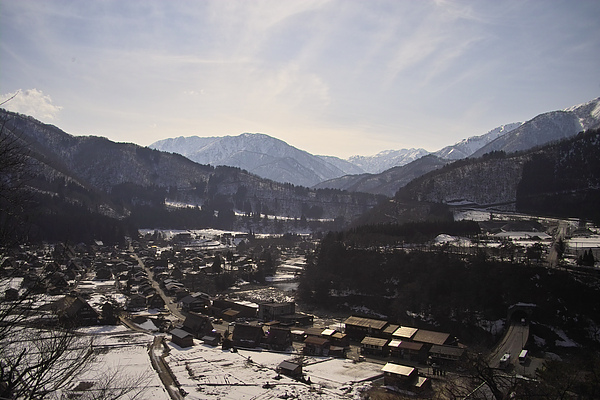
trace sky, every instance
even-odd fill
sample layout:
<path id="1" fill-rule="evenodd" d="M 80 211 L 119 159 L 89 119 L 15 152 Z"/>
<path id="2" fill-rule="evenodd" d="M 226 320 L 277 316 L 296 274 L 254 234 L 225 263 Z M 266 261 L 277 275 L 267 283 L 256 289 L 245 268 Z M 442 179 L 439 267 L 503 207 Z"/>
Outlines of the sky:
<path id="1" fill-rule="evenodd" d="M 471 136 L 480 135 L 503 124 L 529 120 L 538 114 L 584 103 L 600 96 L 600 0 L 473 1 L 431 0 L 204 0 L 124 0 L 0 0 L 0 102 L 17 95 L 1 107 L 38 118 L 75 135 L 98 135 L 117 141 L 148 145 L 160 139 L 182 136 L 234 136 L 246 132 L 267 134 L 313 154 L 332 155 L 344 158 L 354 155 L 373 155 L 381 151 L 420 147 L 432 152 Z"/>

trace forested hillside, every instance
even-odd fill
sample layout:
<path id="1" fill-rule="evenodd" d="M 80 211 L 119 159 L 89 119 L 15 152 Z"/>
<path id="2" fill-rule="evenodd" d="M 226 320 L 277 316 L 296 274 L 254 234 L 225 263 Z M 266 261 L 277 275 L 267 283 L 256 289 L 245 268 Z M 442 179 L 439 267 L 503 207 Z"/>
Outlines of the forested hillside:
<path id="1" fill-rule="evenodd" d="M 349 193 L 338 190 L 317 190 L 266 180 L 238 168 L 228 167 L 214 167 L 195 163 L 180 155 L 167 153 L 127 143 L 116 143 L 101 137 L 69 135 L 54 126 L 43 124 L 33 118 L 1 110 L 2 135 L 19 143 L 19 147 L 27 157 L 29 178 L 26 186 L 38 217 L 28 219 L 37 225 L 33 230 L 39 239 L 51 230 L 52 223 L 40 224 L 49 214 L 56 223 L 59 214 L 70 219 L 72 206 L 81 209 L 80 215 L 98 214 L 119 225 L 143 227 L 188 228 L 214 227 L 223 229 L 248 228 L 270 230 L 274 228 L 271 219 L 265 219 L 258 224 L 255 220 L 266 214 L 280 218 L 278 229 L 282 229 L 281 220 L 304 221 L 311 219 L 323 219 L 327 225 L 335 220 L 338 229 L 381 201 L 377 196 L 361 193 Z M 78 239 L 65 229 L 65 238 Z M 86 226 L 92 230 L 98 225 L 90 221 Z M 33 209 L 27 212 L 33 216 Z"/>
<path id="2" fill-rule="evenodd" d="M 600 153 L 600 128 L 580 134 L 576 137 L 557 143 L 534 154 L 524 165 L 522 177 L 517 189 L 517 210 L 524 212 L 530 212 L 567 217 L 581 217 L 600 222 Z"/>
<path id="3" fill-rule="evenodd" d="M 592 343 L 590 321 L 600 320 L 600 308 L 595 300 L 597 292 L 578 281 L 565 271 L 549 270 L 531 262 L 527 265 L 489 258 L 484 251 L 474 251 L 472 255 L 457 254 L 445 247 L 417 247 L 413 240 L 423 242 L 441 233 L 450 232 L 467 236 L 477 234 L 478 228 L 474 223 L 452 224 L 431 223 L 402 226 L 371 226 L 326 236 L 321 242 L 319 250 L 309 259 L 299 287 L 299 298 L 307 303 L 334 309 L 366 309 L 400 323 L 424 326 L 432 325 L 460 336 L 463 341 L 480 343 L 486 338 L 481 321 L 494 321 L 506 318 L 509 306 L 520 302 L 536 304 L 535 319 L 538 323 L 559 327 L 580 343 Z"/>

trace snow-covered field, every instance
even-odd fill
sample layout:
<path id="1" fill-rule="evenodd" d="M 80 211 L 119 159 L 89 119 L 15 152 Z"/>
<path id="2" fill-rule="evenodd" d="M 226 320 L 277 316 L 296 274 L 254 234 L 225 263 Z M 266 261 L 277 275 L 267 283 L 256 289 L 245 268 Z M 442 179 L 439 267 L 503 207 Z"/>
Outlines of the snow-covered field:
<path id="1" fill-rule="evenodd" d="M 282 362 L 294 360 L 298 355 L 263 351 L 239 350 L 237 352 L 225 351 L 218 347 L 212 347 L 196 341 L 196 345 L 191 348 L 183 349 L 173 343 L 169 343 L 171 351 L 166 360 L 183 388 L 188 394 L 185 399 L 261 399 L 284 398 L 313 399 L 339 399 L 358 398 L 361 391 L 369 387 L 368 380 L 382 375 L 381 365 L 367 362 L 355 363 L 350 360 L 327 358 L 304 358 L 304 363 L 309 363 L 303 369 L 311 384 L 303 383 L 284 376 L 277 377 L 276 367 Z"/>
<path id="2" fill-rule="evenodd" d="M 167 340 L 169 350 L 165 360 L 180 386 L 187 394 L 185 399 L 265 399 L 280 398 L 313 399 L 359 399 L 360 393 L 370 388 L 370 380 L 382 376 L 381 364 L 326 357 L 302 357 L 304 377 L 310 378 L 310 383 L 304 383 L 277 373 L 276 369 L 281 362 L 298 360 L 299 355 L 295 353 L 282 353 L 265 351 L 260 349 L 252 350 L 239 349 L 235 352 L 207 345 L 195 339 L 193 347 L 184 349 Z M 84 335 L 92 337 L 96 356 L 88 368 L 67 382 L 64 394 L 93 382 L 98 386 L 109 377 L 113 380 L 113 385 L 128 385 L 135 381 L 142 391 L 138 398 L 168 400 L 169 396 L 150 360 L 149 348 L 156 336 L 132 331 L 123 326 L 99 326 L 80 330 Z M 151 350 L 162 354 L 162 350 Z"/>
<path id="3" fill-rule="evenodd" d="M 79 330 L 85 335 L 93 337 L 93 344 L 95 351 L 95 356 L 90 366 L 80 374 L 74 377 L 66 385 L 66 390 L 72 390 L 86 382 L 94 382 L 97 386 L 104 381 L 111 380 L 111 387 L 122 387 L 133 385 L 140 388 L 141 392 L 137 398 L 146 399 L 168 400 L 170 399 L 157 373 L 153 370 L 148 353 L 148 346 L 153 342 L 154 336 L 148 334 L 133 332 L 122 326 L 99 326 Z M 139 391 L 135 390 L 123 399 L 131 398 Z M 92 390 L 96 387 L 92 386 Z"/>

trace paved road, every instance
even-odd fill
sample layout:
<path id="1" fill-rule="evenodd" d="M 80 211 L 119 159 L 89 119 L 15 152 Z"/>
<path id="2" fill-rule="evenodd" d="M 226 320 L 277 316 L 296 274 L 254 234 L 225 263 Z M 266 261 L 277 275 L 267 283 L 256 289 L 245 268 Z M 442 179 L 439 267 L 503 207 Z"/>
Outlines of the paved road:
<path id="1" fill-rule="evenodd" d="M 164 302 L 170 313 L 179 319 L 183 322 L 185 319 L 185 317 L 178 308 L 176 303 L 174 303 L 170 297 L 166 295 L 162 289 L 157 281 L 155 281 L 152 270 L 144 264 L 142 260 L 135 254 L 134 255 L 138 263 L 138 264 L 142 266 L 148 275 L 149 280 L 152 282 L 152 286 L 156 289 L 158 293 L 162 298 Z"/>
<path id="2" fill-rule="evenodd" d="M 149 355 L 153 367 L 157 372 L 164 386 L 172 400 L 183 400 L 184 397 L 177 387 L 176 379 L 172 374 L 162 356 L 162 346 L 163 336 L 155 336 L 153 343 L 149 349 Z"/>
<path id="3" fill-rule="evenodd" d="M 524 325 L 514 321 L 508 328 L 506 333 L 494 351 L 490 354 L 489 365 L 493 368 L 500 368 L 500 358 L 506 353 L 510 354 L 510 364 L 519 365 L 518 358 L 521 351 L 527 342 L 529 334 L 529 324 Z"/>

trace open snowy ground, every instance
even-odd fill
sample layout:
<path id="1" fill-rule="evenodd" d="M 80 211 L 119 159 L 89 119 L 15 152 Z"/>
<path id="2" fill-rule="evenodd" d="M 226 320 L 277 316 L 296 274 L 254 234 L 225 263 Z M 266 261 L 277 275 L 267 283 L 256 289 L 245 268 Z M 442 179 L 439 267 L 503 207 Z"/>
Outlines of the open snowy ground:
<path id="1" fill-rule="evenodd" d="M 166 360 L 183 388 L 188 394 L 185 399 L 261 399 L 284 398 L 315 399 L 339 399 L 358 398 L 359 392 L 369 387 L 367 380 L 381 376 L 381 365 L 364 362 L 355 364 L 351 361 L 329 358 L 305 358 L 304 371 L 313 384 L 305 384 L 284 376 L 274 379 L 277 375 L 276 368 L 283 361 L 296 359 L 297 355 L 262 351 L 239 350 L 235 353 L 228 350 L 224 351 L 219 347 L 213 347 L 196 342 L 195 347 L 183 349 L 170 342 L 171 351 Z"/>
<path id="2" fill-rule="evenodd" d="M 76 376 L 66 385 L 67 389 L 73 389 L 87 382 L 96 382 L 96 386 L 103 380 L 112 379 L 111 386 L 115 387 L 130 386 L 141 387 L 142 393 L 136 398 L 147 399 L 168 400 L 170 399 L 158 375 L 152 367 L 148 353 L 148 346 L 152 343 L 154 336 L 148 334 L 133 332 L 122 326 L 99 326 L 82 329 L 81 332 L 92 337 L 96 355 L 91 364 L 84 372 Z M 130 396 L 125 396 L 124 399 L 132 398 L 130 397 L 138 392 L 134 391 Z"/>

